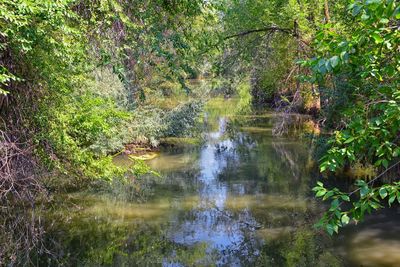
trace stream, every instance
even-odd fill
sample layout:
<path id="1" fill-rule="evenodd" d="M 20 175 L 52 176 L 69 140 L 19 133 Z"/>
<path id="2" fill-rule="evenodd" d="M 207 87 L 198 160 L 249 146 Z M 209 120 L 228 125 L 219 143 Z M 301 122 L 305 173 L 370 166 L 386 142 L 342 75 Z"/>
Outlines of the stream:
<path id="1" fill-rule="evenodd" d="M 397 209 L 385 210 L 367 218 L 366 222 L 346 227 L 338 237 L 330 238 L 312 227 L 324 209 L 321 203 L 314 200 L 311 190 L 318 176 L 309 141 L 295 137 L 277 137 L 272 134 L 273 126 L 281 119 L 278 114 L 268 113 L 249 116 L 229 116 L 225 114 L 206 114 L 203 123 L 205 127 L 202 144 L 182 144 L 162 148 L 159 156 L 147 162 L 160 176 L 155 183 L 150 185 L 153 194 L 139 203 L 104 194 L 73 194 L 68 197 L 74 208 L 66 210 L 59 208 L 51 215 L 59 220 L 47 233 L 45 241 L 54 252 L 54 259 L 40 257 L 36 258 L 38 265 L 95 266 L 103 265 L 111 266 L 400 266 L 400 213 Z M 117 164 L 130 164 L 125 155 L 115 159 Z"/>

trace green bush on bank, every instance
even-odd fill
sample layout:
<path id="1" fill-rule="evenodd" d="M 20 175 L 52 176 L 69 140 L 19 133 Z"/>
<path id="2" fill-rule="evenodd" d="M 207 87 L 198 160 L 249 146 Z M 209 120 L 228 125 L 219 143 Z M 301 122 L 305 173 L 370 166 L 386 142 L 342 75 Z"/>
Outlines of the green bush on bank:
<path id="1" fill-rule="evenodd" d="M 111 180 L 130 181 L 126 175 L 131 179 L 150 171 L 145 165 L 137 163 L 129 170 L 114 165 L 110 154 L 141 135 L 158 137 L 164 135 L 166 126 L 157 112 L 149 119 L 152 123 L 143 123 L 147 118 L 147 113 L 140 113 L 137 102 L 142 96 L 144 86 L 153 84 L 153 78 L 161 73 L 174 79 L 186 77 L 177 58 L 185 58 L 185 42 L 189 42 L 189 37 L 183 38 L 180 34 L 168 35 L 171 29 L 178 31 L 182 25 L 199 14 L 201 1 L 186 1 L 174 4 L 173 8 L 162 1 L 155 2 L 102 0 L 98 1 L 50 0 L 31 1 L 25 0 L 0 0 L 0 139 L 1 215 L 3 222 L 0 226 L 0 242 L 8 244 L 6 250 L 0 245 L 0 264 L 20 265 L 29 252 L 38 248 L 43 230 L 35 210 L 44 207 L 41 197 L 50 192 L 77 190 L 94 181 L 109 184 Z M 176 135 L 179 127 L 172 126 Z M 22 211 L 17 213 L 15 208 L 20 206 Z M 175 9 L 181 15 L 175 16 Z"/>
<path id="2" fill-rule="evenodd" d="M 338 188 L 328 189 L 320 181 L 314 189 L 317 197 L 331 201 L 330 207 L 317 226 L 322 227 L 331 235 L 352 221 L 357 222 L 363 220 L 365 213 L 382 208 L 384 204 L 392 205 L 397 200 L 400 204 L 400 183 L 395 167 L 399 164 L 400 148 L 399 136 L 400 126 L 400 77 L 398 73 L 400 66 L 400 56 L 399 52 L 400 34 L 398 27 L 400 16 L 400 4 L 396 1 L 355 1 L 348 6 L 349 19 L 346 30 L 334 28 L 331 24 L 321 27 L 314 44 L 317 57 L 303 63 L 313 71 L 309 81 L 323 85 L 330 93 L 324 95 L 328 114 L 334 109 L 335 114 L 327 117 L 334 133 L 329 139 L 327 152 L 320 160 L 320 171 L 328 173 L 337 171 L 351 165 L 374 166 L 374 172 L 379 169 L 381 173 L 372 178 L 367 172 L 363 172 L 361 179 L 356 181 L 354 190 L 349 193 L 341 192 Z M 395 177 L 386 184 L 385 180 L 391 172 Z"/>
<path id="3" fill-rule="evenodd" d="M 37 137 L 38 143 L 50 148 L 42 150 L 42 157 L 46 159 L 50 167 L 55 167 L 65 173 L 69 171 L 75 172 L 78 175 L 92 179 L 97 178 L 109 180 L 114 175 L 120 175 L 119 170 L 111 163 L 111 158 L 107 156 L 109 153 L 123 148 L 123 138 L 125 134 L 123 130 L 124 123 L 130 118 L 130 114 L 117 108 L 113 100 L 96 97 L 90 94 L 86 94 L 82 96 L 70 98 L 68 103 L 65 103 L 64 109 L 60 110 L 56 108 L 46 111 L 52 114 L 46 118 L 42 116 L 39 121 L 43 125 L 43 129 Z"/>
<path id="4" fill-rule="evenodd" d="M 181 130 L 185 132 L 192 122 L 193 111 L 198 113 L 200 105 L 188 103 L 169 112 L 154 110 L 144 107 L 137 107 L 132 86 L 126 80 L 128 70 L 115 68 L 120 63 L 105 59 L 92 48 L 101 45 L 96 41 L 107 36 L 92 36 L 92 30 L 100 21 L 86 21 L 80 10 L 82 6 L 75 6 L 73 1 L 66 0 L 58 1 L 16 1 L 2 0 L 0 4 L 0 32 L 3 37 L 0 48 L 3 55 L 0 62 L 2 67 L 0 80 L 2 97 L 7 92 L 7 106 L 1 110 L 6 130 L 10 125 L 20 132 L 28 132 L 22 141 L 33 140 L 37 153 L 48 168 L 59 171 L 64 174 L 93 178 L 112 179 L 113 173 L 120 176 L 120 171 L 113 166 L 107 155 L 122 148 L 125 143 L 134 141 L 142 136 L 154 143 L 161 137 L 169 134 L 178 135 Z M 93 3 L 93 20 L 108 9 L 116 9 L 123 22 L 132 27 L 116 2 L 104 3 L 103 10 L 96 10 L 97 5 Z M 117 18 L 108 17 L 104 18 L 112 25 Z M 174 125 L 174 119 L 180 119 L 183 125 Z M 134 28 L 129 28 L 130 34 L 135 35 Z M 92 3 L 83 2 L 83 7 Z M 165 60 L 161 60 L 165 69 Z M 142 85 L 138 79 L 138 88 Z M 17 119 L 21 124 L 14 124 Z M 143 80 L 147 77 L 137 76 Z M 157 40 L 163 45 L 163 40 Z"/>

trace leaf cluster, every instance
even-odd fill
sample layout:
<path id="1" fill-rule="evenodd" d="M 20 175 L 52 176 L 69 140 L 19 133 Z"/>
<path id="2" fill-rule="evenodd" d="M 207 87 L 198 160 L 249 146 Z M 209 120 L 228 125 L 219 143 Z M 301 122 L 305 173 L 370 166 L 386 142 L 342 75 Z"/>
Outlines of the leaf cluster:
<path id="1" fill-rule="evenodd" d="M 347 9 L 351 19 L 347 23 L 349 31 L 337 30 L 334 24 L 327 24 L 317 33 L 314 44 L 316 56 L 310 60 L 300 63 L 311 69 L 312 73 L 308 81 L 319 85 L 344 97 L 349 101 L 334 106 L 339 119 L 334 126 L 334 133 L 328 142 L 329 148 L 325 155 L 321 158 L 320 165 L 321 172 L 335 172 L 357 162 L 364 164 L 372 164 L 378 169 L 388 169 L 397 164 L 400 153 L 400 141 L 398 137 L 400 130 L 400 93 L 399 89 L 400 79 L 398 73 L 400 69 L 400 59 L 399 55 L 400 33 L 398 26 L 400 18 L 400 6 L 398 1 L 388 0 L 368 0 L 364 1 L 353 1 Z M 357 201 L 352 201 L 353 209 L 345 213 L 341 212 L 340 207 L 342 193 L 333 190 L 329 191 L 320 186 L 315 189 L 318 197 L 324 197 L 334 201 L 330 211 L 324 216 L 323 223 L 327 226 L 326 230 L 331 233 L 347 222 L 350 215 L 357 220 L 363 216 L 364 212 L 381 207 L 377 198 L 382 197 L 378 191 L 390 190 L 389 206 L 397 193 L 398 183 L 376 187 L 367 184 L 363 181 L 358 181 L 357 185 L 361 194 Z M 334 105 L 327 98 L 328 105 Z M 345 215 L 344 222 L 340 222 Z"/>
<path id="2" fill-rule="evenodd" d="M 357 180 L 356 185 L 357 189 L 350 193 L 345 193 L 336 188 L 331 189 L 327 189 L 322 182 L 317 182 L 317 186 L 313 188 L 317 198 L 320 198 L 324 201 L 331 201 L 330 206 L 328 210 L 316 225 L 317 228 L 324 228 L 331 236 L 334 233 L 338 233 L 340 227 L 343 227 L 353 221 L 357 223 L 363 220 L 365 213 L 370 213 L 375 210 L 382 208 L 385 201 L 390 207 L 396 200 L 400 204 L 400 182 L 395 182 L 392 184 L 385 184 L 378 187 L 374 187 L 362 180 Z"/>

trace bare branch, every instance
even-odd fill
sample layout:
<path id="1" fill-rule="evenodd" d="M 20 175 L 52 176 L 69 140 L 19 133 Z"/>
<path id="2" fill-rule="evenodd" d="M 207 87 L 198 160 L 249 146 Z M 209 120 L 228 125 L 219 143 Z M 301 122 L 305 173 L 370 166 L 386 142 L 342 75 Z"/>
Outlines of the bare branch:
<path id="1" fill-rule="evenodd" d="M 238 33 L 233 35 L 227 36 L 223 39 L 225 40 L 238 37 L 241 37 L 249 34 L 263 32 L 281 32 L 286 33 L 292 35 L 294 35 L 294 33 L 293 29 L 286 28 L 282 28 L 275 26 L 270 26 L 272 27 L 268 27 L 257 29 L 253 29 Z"/>

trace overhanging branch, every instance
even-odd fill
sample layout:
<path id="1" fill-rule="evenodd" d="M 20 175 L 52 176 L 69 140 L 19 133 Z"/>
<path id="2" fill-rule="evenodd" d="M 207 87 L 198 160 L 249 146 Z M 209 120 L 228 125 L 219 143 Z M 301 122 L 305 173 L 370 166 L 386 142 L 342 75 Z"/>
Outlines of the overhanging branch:
<path id="1" fill-rule="evenodd" d="M 289 35 L 296 38 L 299 42 L 307 46 L 310 46 L 309 42 L 300 38 L 299 39 L 298 33 L 294 29 L 288 28 L 283 28 L 275 26 L 268 26 L 270 27 L 266 27 L 257 29 L 252 29 L 241 32 L 231 35 L 225 37 L 221 37 L 217 43 L 213 45 L 210 46 L 209 49 L 202 51 L 199 55 L 206 53 L 211 49 L 219 46 L 220 44 L 229 39 L 240 37 L 252 34 L 253 33 L 258 33 L 263 32 L 268 33 L 281 32 Z"/>
<path id="2" fill-rule="evenodd" d="M 293 35 L 295 34 L 293 30 L 294 29 L 275 27 L 277 26 L 273 26 L 269 27 L 249 30 L 225 37 L 224 40 L 225 40 L 237 37 L 241 37 L 249 34 L 261 32 L 281 32 Z"/>

